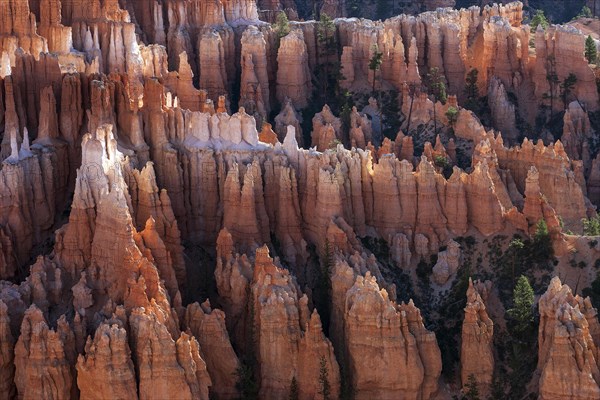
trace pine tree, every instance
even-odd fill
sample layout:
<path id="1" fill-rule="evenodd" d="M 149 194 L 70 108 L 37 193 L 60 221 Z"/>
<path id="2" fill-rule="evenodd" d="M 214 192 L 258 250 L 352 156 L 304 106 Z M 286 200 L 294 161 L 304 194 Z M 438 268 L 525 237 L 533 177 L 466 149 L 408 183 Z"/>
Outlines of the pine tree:
<path id="1" fill-rule="evenodd" d="M 319 50 L 320 55 L 325 57 L 329 56 L 333 52 L 337 50 L 336 46 L 335 35 L 336 28 L 333 19 L 323 12 L 320 17 L 319 21 L 317 25 L 317 39 Z"/>
<path id="2" fill-rule="evenodd" d="M 488 400 L 503 400 L 507 397 L 505 391 L 505 389 L 501 376 L 495 373 L 493 378 L 490 396 Z"/>
<path id="3" fill-rule="evenodd" d="M 276 45 L 277 50 L 280 46 L 281 39 L 289 33 L 291 29 L 290 28 L 289 21 L 287 15 L 284 11 L 281 11 L 277 14 L 275 23 L 273 25 L 273 30 L 276 35 L 276 42 L 275 47 Z"/>
<path id="4" fill-rule="evenodd" d="M 273 25 L 273 29 L 279 39 L 285 36 L 290 32 L 290 28 L 289 21 L 287 15 L 284 11 L 281 11 L 277 14 L 275 23 Z"/>
<path id="5" fill-rule="evenodd" d="M 570 73 L 560 85 L 561 95 L 561 97 L 563 102 L 563 106 L 566 108 L 568 104 L 567 105 L 569 97 L 569 96 L 574 88 L 576 83 L 577 83 L 577 78 L 575 74 L 571 73 Z"/>
<path id="6" fill-rule="evenodd" d="M 372 93 L 375 94 L 375 86 L 377 75 L 377 71 L 379 71 L 383 60 L 383 52 L 380 52 L 377 44 L 374 44 L 372 48 L 372 56 L 369 62 L 369 69 L 373 72 L 373 76 Z"/>
<path id="7" fill-rule="evenodd" d="M 573 19 L 586 18 L 593 18 L 593 14 L 590 8 L 586 6 L 583 6 L 583 8 L 581 10 Z"/>
<path id="8" fill-rule="evenodd" d="M 550 259 L 554 254 L 552 244 L 552 240 L 546 223 L 543 217 L 536 225 L 536 230 L 534 236 L 532 245 L 533 247 L 530 252 L 533 260 L 538 262 Z"/>
<path id="9" fill-rule="evenodd" d="M 589 219 L 582 219 L 583 227 L 583 232 L 585 236 L 600 236 L 600 215 L 597 215 Z"/>
<path id="10" fill-rule="evenodd" d="M 589 64 L 593 64 L 596 63 L 598 57 L 597 56 L 597 49 L 596 44 L 594 40 L 591 36 L 592 35 L 588 35 L 585 42 L 585 57 L 588 61 Z"/>
<path id="11" fill-rule="evenodd" d="M 433 67 L 426 76 L 425 83 L 429 92 L 433 95 L 433 110 L 434 130 L 434 134 L 437 134 L 437 128 L 436 105 L 437 101 L 445 103 L 447 99 L 446 85 L 443 77 L 440 73 L 438 67 Z"/>
<path id="12" fill-rule="evenodd" d="M 451 127 L 454 127 L 454 125 L 457 121 L 459 112 L 457 108 L 453 107 L 449 107 L 445 114 Z"/>
<path id="13" fill-rule="evenodd" d="M 295 376 L 294 376 L 291 381 L 290 388 L 289 400 L 298 400 L 299 398 L 299 390 L 297 381 Z"/>
<path id="14" fill-rule="evenodd" d="M 509 309 L 508 312 L 509 316 L 514 320 L 513 332 L 517 335 L 523 337 L 526 333 L 531 331 L 534 319 L 533 311 L 534 297 L 534 292 L 528 280 L 525 276 L 521 275 L 518 280 L 513 293 L 513 308 Z"/>
<path id="15" fill-rule="evenodd" d="M 324 332 L 328 332 L 329 328 L 330 316 L 329 308 L 331 303 L 331 283 L 330 272 L 333 265 L 333 250 L 329 241 L 326 239 L 323 253 L 320 258 L 320 263 L 319 278 L 314 291 L 314 299 L 317 310 L 321 318 Z M 334 144 L 337 148 L 337 143 Z"/>
<path id="16" fill-rule="evenodd" d="M 464 399 L 467 400 L 480 400 L 480 395 L 477 383 L 474 375 L 470 374 L 468 377 L 468 380 L 465 386 L 466 391 L 465 394 Z"/>
<path id="17" fill-rule="evenodd" d="M 258 386 L 254 378 L 254 373 L 251 367 L 243 363 L 237 368 L 236 372 L 238 379 L 236 383 L 236 389 L 241 393 L 241 399 L 248 400 L 258 400 Z"/>
<path id="18" fill-rule="evenodd" d="M 426 84 L 429 91 L 434 96 L 435 100 L 444 103 L 447 101 L 447 91 L 444 76 L 440 72 L 438 67 L 432 67 L 426 77 Z"/>
<path id="19" fill-rule="evenodd" d="M 540 26 L 545 30 L 549 25 L 549 23 L 545 15 L 543 10 L 537 10 L 535 15 L 532 19 L 530 24 L 531 32 L 535 33 L 538 27 L 539 26 Z"/>
<path id="20" fill-rule="evenodd" d="M 319 380 L 320 390 L 318 393 L 322 395 L 324 400 L 331 400 L 331 388 L 328 375 L 328 370 L 326 360 L 324 356 L 320 356 L 320 363 Z"/>
<path id="21" fill-rule="evenodd" d="M 344 78 L 341 72 L 341 64 L 338 58 L 338 45 L 336 37 L 336 27 L 333 19 L 323 12 L 317 25 L 317 42 L 319 65 L 315 72 L 315 97 L 319 100 L 316 108 L 320 109 L 325 104 L 332 106 L 332 110 L 336 111 L 333 104 L 339 96 L 340 92 L 339 82 Z"/>
<path id="22" fill-rule="evenodd" d="M 549 86 L 549 93 L 545 93 L 543 97 L 550 100 L 550 120 L 553 120 L 554 114 L 554 101 L 557 88 L 560 84 L 560 81 L 556 72 L 556 61 L 553 55 L 549 55 L 547 58 L 547 73 L 546 78 L 548 82 Z"/>
<path id="23" fill-rule="evenodd" d="M 511 271 L 512 269 L 512 280 L 514 284 L 515 276 L 515 272 L 517 260 L 517 257 L 520 252 L 524 247 L 524 243 L 521 239 L 517 238 L 514 238 L 509 244 L 509 249 L 512 254 Z"/>
<path id="24" fill-rule="evenodd" d="M 467 99 L 464 107 L 476 113 L 479 111 L 480 107 L 479 102 L 478 79 L 478 70 L 475 68 L 469 71 L 465 80 L 465 85 L 464 92 Z"/>

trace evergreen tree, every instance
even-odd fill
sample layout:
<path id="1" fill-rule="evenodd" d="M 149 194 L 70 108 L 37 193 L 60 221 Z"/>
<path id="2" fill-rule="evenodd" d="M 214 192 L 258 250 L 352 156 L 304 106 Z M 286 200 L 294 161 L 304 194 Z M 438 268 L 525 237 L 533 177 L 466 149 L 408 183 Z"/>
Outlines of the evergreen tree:
<path id="1" fill-rule="evenodd" d="M 499 374 L 495 373 L 493 378 L 490 396 L 489 400 L 504 400 L 506 397 L 505 386 L 504 388 L 503 382 Z"/>
<path id="2" fill-rule="evenodd" d="M 465 85 L 464 92 L 467 99 L 465 103 L 465 108 L 469 109 L 477 114 L 480 110 L 478 84 L 478 70 L 475 68 L 469 71 L 465 80 Z"/>
<path id="3" fill-rule="evenodd" d="M 521 239 L 517 238 L 510 241 L 509 245 L 509 249 L 512 254 L 512 261 L 511 263 L 512 279 L 514 285 L 515 274 L 515 271 L 517 263 L 517 258 L 520 252 L 524 247 L 524 243 Z"/>
<path id="4" fill-rule="evenodd" d="M 583 227 L 583 232 L 585 236 L 600 236 L 600 215 L 597 215 L 589 219 L 582 219 Z"/>
<path id="5" fill-rule="evenodd" d="M 275 23 L 273 25 L 273 30 L 276 34 L 276 43 L 275 45 L 277 49 L 280 47 L 280 43 L 282 38 L 287 35 L 290 31 L 290 27 L 288 17 L 284 11 L 281 11 L 277 14 Z"/>
<path id="6" fill-rule="evenodd" d="M 284 11 L 280 11 L 277 15 L 275 25 L 274 23 L 273 29 L 276 33 L 278 38 L 281 38 L 285 36 L 290 32 L 290 28 L 289 21 L 287 15 Z"/>
<path id="7" fill-rule="evenodd" d="M 294 376 L 291 381 L 290 388 L 289 400 L 298 400 L 299 398 L 299 390 L 297 381 L 295 376 Z"/>
<path id="8" fill-rule="evenodd" d="M 334 20 L 323 12 L 317 25 L 317 43 L 319 67 L 315 70 L 315 97 L 318 101 L 315 105 L 319 110 L 325 104 L 329 104 L 334 112 L 340 112 L 337 108 L 337 101 L 340 96 L 340 90 L 339 83 L 343 78 L 341 71 L 341 64 L 338 58 L 338 45 L 336 37 L 336 29 Z"/>
<path id="9" fill-rule="evenodd" d="M 514 322 L 512 331 L 519 337 L 524 337 L 527 333 L 532 331 L 534 319 L 533 309 L 534 299 L 534 292 L 528 280 L 525 276 L 521 275 L 518 280 L 513 293 L 513 308 L 509 309 L 508 313 Z"/>
<path id="10" fill-rule="evenodd" d="M 438 67 L 432 67 L 426 77 L 426 85 L 428 90 L 434 97 L 435 101 L 439 101 L 446 104 L 447 98 L 447 91 L 444 76 L 440 72 Z"/>
<path id="11" fill-rule="evenodd" d="M 554 112 L 554 101 L 557 88 L 560 84 L 558 76 L 556 72 L 556 65 L 554 56 L 550 55 L 551 56 L 547 56 L 547 73 L 546 78 L 548 82 L 549 86 L 549 93 L 544 94 L 543 97 L 550 100 L 550 120 L 553 120 Z"/>
<path id="12" fill-rule="evenodd" d="M 453 107 L 449 107 L 445 114 L 451 127 L 454 127 L 454 125 L 457 121 L 459 112 L 457 108 Z"/>
<path id="13" fill-rule="evenodd" d="M 549 25 L 549 23 L 545 15 L 543 10 L 539 9 L 536 12 L 536 13 L 532 19 L 530 25 L 532 34 L 533 33 L 535 33 L 538 27 L 539 26 L 540 26 L 545 30 Z"/>
<path id="14" fill-rule="evenodd" d="M 319 55 L 322 58 L 329 59 L 333 53 L 337 53 L 337 45 L 335 36 L 336 28 L 333 19 L 323 12 L 317 24 L 317 40 Z M 325 64 L 324 60 L 320 59 L 321 63 Z"/>
<path id="15" fill-rule="evenodd" d="M 319 380 L 320 390 L 318 393 L 322 395 L 324 400 L 331 400 L 331 388 L 328 375 L 328 370 L 326 360 L 324 356 L 320 356 L 320 363 Z"/>
<path id="16" fill-rule="evenodd" d="M 543 218 L 537 223 L 532 245 L 533 247 L 530 252 L 530 254 L 534 261 L 539 262 L 549 259 L 553 257 L 554 253 L 552 245 L 552 240 L 549 233 L 547 225 Z"/>
<path id="17" fill-rule="evenodd" d="M 585 18 L 593 18 L 593 16 L 592 12 L 590 8 L 586 6 L 583 6 L 583 7 L 581 10 L 574 19 Z"/>
<path id="18" fill-rule="evenodd" d="M 574 88 L 576 83 L 577 83 L 577 78 L 575 74 L 571 73 L 564 79 L 564 81 L 560 84 L 561 96 L 563 102 L 563 106 L 566 108 L 568 105 L 569 96 Z"/>
<path id="19" fill-rule="evenodd" d="M 326 239 L 323 253 L 320 257 L 320 269 L 318 272 L 318 280 L 315 286 L 313 295 L 316 308 L 321 318 L 324 333 L 329 331 L 331 295 L 331 283 L 330 272 L 333 265 L 333 250 L 329 241 Z M 340 143 L 339 140 L 335 140 L 329 145 L 335 148 Z"/>
<path id="20" fill-rule="evenodd" d="M 394 141 L 401 125 L 400 116 L 400 108 L 398 99 L 399 95 L 399 91 L 395 90 L 385 91 L 380 93 L 381 102 L 380 107 L 383 121 L 382 122 L 383 132 L 384 136 L 389 138 Z"/>
<path id="21" fill-rule="evenodd" d="M 246 400 L 258 400 L 258 392 L 259 390 L 258 385 L 254 377 L 254 373 L 253 368 L 246 364 L 242 362 L 236 371 L 238 379 L 236 383 L 236 388 L 240 393 L 241 399 Z"/>
<path id="22" fill-rule="evenodd" d="M 468 377 L 468 380 L 465 386 L 466 391 L 464 396 L 464 400 L 481 400 L 480 395 L 477 383 L 474 375 L 470 374 Z"/>
<path id="23" fill-rule="evenodd" d="M 383 52 L 380 52 L 377 44 L 374 44 L 372 48 L 372 56 L 369 62 L 369 68 L 373 73 L 373 79 L 372 90 L 373 96 L 375 93 L 375 85 L 377 77 L 377 71 L 379 71 L 383 60 Z"/>
<path id="24" fill-rule="evenodd" d="M 437 134 L 437 128 L 436 105 L 437 101 L 445 103 L 447 99 L 447 94 L 445 80 L 443 76 L 439 73 L 439 68 L 433 67 L 426 76 L 425 83 L 428 90 L 433 96 L 433 110 L 434 130 L 434 134 Z"/>
<path id="25" fill-rule="evenodd" d="M 593 64 L 596 63 L 598 57 L 597 56 L 597 49 L 596 44 L 594 40 L 591 36 L 592 35 L 588 35 L 585 42 L 585 57 L 588 61 L 589 64 Z"/>

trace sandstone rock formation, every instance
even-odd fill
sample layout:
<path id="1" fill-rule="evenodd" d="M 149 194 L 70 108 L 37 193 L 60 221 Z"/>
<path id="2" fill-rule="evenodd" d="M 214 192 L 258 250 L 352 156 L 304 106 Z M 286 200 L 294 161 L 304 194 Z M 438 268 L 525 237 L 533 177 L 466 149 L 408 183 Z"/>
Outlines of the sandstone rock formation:
<path id="1" fill-rule="evenodd" d="M 517 139 L 518 132 L 516 126 L 516 112 L 515 107 L 509 100 L 503 84 L 498 78 L 492 78 L 490 81 L 490 86 L 488 90 L 488 101 L 491 111 L 494 126 L 501 132 L 503 137 L 513 141 Z"/>
<path id="2" fill-rule="evenodd" d="M 266 118 L 268 113 L 271 109 L 270 92 L 268 72 L 267 45 L 264 36 L 260 30 L 254 26 L 250 26 L 244 32 L 241 40 L 242 48 L 242 74 L 240 86 L 240 105 L 244 107 L 250 115 L 259 115 L 261 119 L 257 119 L 259 124 Z"/>
<path id="3" fill-rule="evenodd" d="M 209 301 L 201 305 L 194 303 L 188 306 L 186 312 L 186 324 L 199 342 L 201 355 L 206 362 L 206 366 L 212 382 L 211 391 L 220 399 L 235 399 L 239 395 L 236 386 L 236 376 L 239 365 L 239 361 L 232 347 L 225 325 L 225 313 L 217 309 L 211 309 Z"/>
<path id="4" fill-rule="evenodd" d="M 375 278 L 369 273 L 365 276 L 357 276 L 350 266 L 344 262 L 336 262 L 333 273 L 333 307 L 332 335 L 336 344 L 349 360 L 350 374 L 356 397 L 362 399 L 375 397 L 383 399 L 401 398 L 429 398 L 437 389 L 437 381 L 441 368 L 441 355 L 435 339 L 435 335 L 424 328 L 420 313 L 413 303 L 397 305 L 389 299 L 387 291 L 380 288 Z M 396 360 L 394 372 L 385 371 L 385 366 L 392 360 Z M 371 368 L 361 368 L 362 360 L 370 358 L 373 363 Z"/>
<path id="5" fill-rule="evenodd" d="M 140 398 L 162 398 L 170 396 L 175 391 L 183 399 L 208 399 L 208 388 L 212 383 L 206 368 L 206 364 L 199 355 L 199 345 L 195 338 L 184 333 L 175 341 L 171 336 L 166 327 L 154 314 L 148 314 L 142 309 L 134 309 L 130 317 L 131 328 L 139 377 L 139 392 Z"/>
<path id="6" fill-rule="evenodd" d="M 198 45 L 200 75 L 199 80 L 200 86 L 206 90 L 210 98 L 215 98 L 226 93 L 226 80 L 227 78 L 225 66 L 225 52 L 223 42 L 218 32 L 214 31 L 207 31 L 200 37 Z"/>
<path id="7" fill-rule="evenodd" d="M 8 398 L 9 398 L 15 395 L 14 381 L 14 374 L 15 370 L 14 361 L 14 340 L 11 332 L 10 323 L 7 306 L 4 302 L 0 301 L 0 333 L 2 340 L 2 344 L 0 350 L 0 373 L 2 378 L 0 387 L 0 391 Z"/>
<path id="8" fill-rule="evenodd" d="M 147 398 L 232 399 L 240 397 L 237 373 L 251 361 L 259 398 L 287 399 L 295 381 L 300 399 L 321 398 L 320 368 L 327 367 L 332 398 L 337 397 L 344 380 L 359 399 L 427 399 L 453 396 L 472 373 L 484 394 L 489 392 L 494 362 L 492 347 L 493 323 L 503 307 L 485 307 L 484 285 L 470 284 L 461 341 L 461 382 L 440 376 L 442 366 L 437 337 L 420 316 L 435 316 L 436 303 L 418 304 L 451 288 L 462 258 L 473 254 L 460 248 L 458 236 L 484 241 L 515 235 L 531 236 L 539 219 L 546 220 L 559 260 L 554 273 L 564 273 L 567 250 L 577 247 L 586 267 L 578 271 L 582 284 L 592 282 L 596 248 L 582 237 L 583 219 L 597 215 L 593 205 L 600 203 L 600 157 L 596 156 L 593 125 L 598 102 L 594 72 L 583 57 L 583 35 L 572 27 L 554 26 L 534 34 L 535 49 L 529 47 L 531 29 L 523 24 L 523 4 L 513 3 L 456 10 L 442 9 L 453 1 L 417 1 L 409 6 L 433 10 L 419 15 L 402 15 L 383 21 L 341 18 L 333 20 L 337 50 L 324 49 L 319 23 L 294 20 L 284 38 L 269 24 L 282 9 L 293 20 L 303 11 L 292 1 L 253 1 L 2 0 L 0 4 L 0 280 L 0 330 L 0 398 Z M 540 398 L 600 398 L 596 349 L 600 331 L 593 306 L 555 280 L 540 301 Z M 324 63 L 339 64 L 346 79 L 339 86 L 353 92 L 358 109 L 345 104 L 313 105 L 313 83 Z M 518 126 L 535 123 L 538 107 L 545 105 L 556 115 L 566 108 L 561 142 L 543 133 L 543 141 L 522 140 Z M 491 113 L 489 121 L 464 108 L 465 75 L 475 67 L 479 72 L 479 94 L 487 97 Z M 420 88 L 431 68 L 437 68 L 450 94 L 444 105 Z M 430 276 L 431 294 L 415 284 L 415 265 L 438 254 Z M 569 94 L 547 83 L 550 73 L 562 82 L 572 71 L 579 79 Z M 324 1 L 321 11 L 343 17 L 345 2 Z M 376 47 L 383 55 L 377 74 L 368 65 Z M 387 122 L 394 119 L 403 130 L 388 132 Z M 398 115 L 389 115 L 389 104 L 398 100 Z M 451 106 L 459 112 L 454 122 L 445 115 Z M 408 281 L 415 287 L 415 302 L 409 300 Z M 370 97 L 373 83 L 381 95 Z"/>
<path id="9" fill-rule="evenodd" d="M 584 299 L 578 296 L 574 296 L 568 286 L 562 284 L 559 278 L 555 277 L 551 281 L 547 291 L 539 300 L 540 322 L 538 339 L 539 343 L 538 369 L 541 373 L 540 382 L 540 394 L 543 398 L 554 399 L 569 397 L 574 398 L 595 398 L 600 396 L 600 388 L 597 381 L 598 369 L 596 360 L 597 346 L 593 336 L 598 324 L 596 311 L 592 306 L 589 298 Z"/>
<path id="10" fill-rule="evenodd" d="M 260 365 L 261 385 L 260 397 L 265 398 L 280 398 L 287 394 L 292 377 L 296 376 L 302 397 L 315 397 L 321 389 L 318 383 L 319 362 L 322 357 L 326 360 L 333 397 L 337 396 L 339 385 L 339 368 L 330 342 L 322 333 L 319 315 L 314 310 L 311 316 L 307 308 L 307 298 L 300 296 L 288 271 L 278 268 L 274 265 L 266 247 L 257 249 L 254 268 L 254 275 L 251 287 L 255 312 L 255 320 L 250 322 L 256 325 L 257 354 Z"/>
<path id="11" fill-rule="evenodd" d="M 469 279 L 469 287 L 467 291 L 467 303 L 465 309 L 465 315 L 462 327 L 461 350 L 461 379 L 464 387 L 469 380 L 470 376 L 474 377 L 479 389 L 484 397 L 490 392 L 494 370 L 493 334 L 494 324 L 487 314 L 485 304 L 480 294 L 471 279 Z"/>
<path id="12" fill-rule="evenodd" d="M 77 365 L 77 384 L 80 389 L 80 397 L 87 399 L 100 399 L 108 397 L 124 397 L 138 399 L 136 387 L 131 384 L 135 379 L 134 365 L 130 358 L 131 354 L 128 343 L 127 333 L 123 326 L 121 321 L 117 320 L 115 324 L 104 323 L 99 326 L 93 338 L 89 337 L 86 344 L 85 355 L 79 355 Z"/>
<path id="13" fill-rule="evenodd" d="M 290 98 L 284 100 L 284 105 L 280 113 L 275 118 L 275 130 L 278 136 L 279 141 L 283 143 L 288 131 L 288 126 L 292 126 L 295 131 L 295 138 L 299 147 L 303 147 L 304 140 L 301 126 L 302 118 L 295 109 Z"/>
<path id="14" fill-rule="evenodd" d="M 303 31 L 299 29 L 293 29 L 290 33 L 281 39 L 280 45 L 277 58 L 278 67 L 277 74 L 277 99 L 282 103 L 286 98 L 290 99 L 295 107 L 302 108 L 306 107 L 307 103 L 312 91 L 311 75 L 309 70 L 307 49 L 304 36 Z"/>
<path id="15" fill-rule="evenodd" d="M 64 316 L 59 320 L 57 329 L 53 331 L 49 328 L 41 310 L 33 304 L 25 314 L 21 328 L 21 334 L 15 346 L 15 383 L 19 394 L 25 398 L 69 398 L 74 393 L 75 385 L 73 372 L 75 352 L 75 338 Z"/>
<path id="16" fill-rule="evenodd" d="M 592 133 L 588 114 L 581 106 L 580 102 L 574 101 L 569 104 L 564 116 L 563 134 L 561 140 L 564 146 L 566 152 L 570 159 L 575 160 L 585 160 L 589 165 L 589 146 L 588 141 Z"/>
<path id="17" fill-rule="evenodd" d="M 447 244 L 447 249 L 438 253 L 438 258 L 436 263 L 432 270 L 433 274 L 433 280 L 439 285 L 444 285 L 453 274 L 455 274 L 458 269 L 460 260 L 460 245 L 452 240 Z"/>

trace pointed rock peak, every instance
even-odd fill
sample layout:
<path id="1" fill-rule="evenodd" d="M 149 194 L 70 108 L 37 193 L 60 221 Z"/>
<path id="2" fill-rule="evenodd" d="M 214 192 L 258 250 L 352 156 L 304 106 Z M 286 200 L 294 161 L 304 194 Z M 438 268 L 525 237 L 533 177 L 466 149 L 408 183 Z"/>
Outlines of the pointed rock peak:
<path id="1" fill-rule="evenodd" d="M 459 181 L 462 174 L 462 170 L 457 166 L 453 166 L 453 170 L 452 174 L 448 180 L 448 182 L 455 182 Z"/>
<path id="2" fill-rule="evenodd" d="M 273 260 L 270 256 L 270 254 L 268 246 L 266 244 L 261 247 L 257 248 L 255 254 L 255 263 L 257 266 L 262 265 L 272 264 Z"/>
<path id="3" fill-rule="evenodd" d="M 432 164 L 427 158 L 425 155 L 422 155 L 419 164 L 417 168 L 417 172 L 419 173 L 423 172 L 425 173 L 434 172 L 434 168 Z"/>
<path id="4" fill-rule="evenodd" d="M 474 286 L 472 279 L 472 277 L 469 277 L 469 283 L 466 295 L 467 295 L 468 302 L 473 302 L 471 301 L 475 300 L 478 295 L 477 291 Z"/>
<path id="5" fill-rule="evenodd" d="M 140 178 L 138 182 L 139 188 L 141 190 L 150 193 L 158 193 L 158 187 L 156 184 L 156 177 L 154 167 L 154 162 L 148 161 L 140 173 Z"/>
<path id="6" fill-rule="evenodd" d="M 10 131 L 10 136 L 11 154 L 7 160 L 8 162 L 15 163 L 19 161 L 19 151 L 17 139 L 17 133 L 15 129 L 14 129 Z"/>
<path id="7" fill-rule="evenodd" d="M 537 169 L 533 164 L 528 171 L 527 180 L 532 179 L 539 179 L 539 173 Z"/>
<path id="8" fill-rule="evenodd" d="M 193 78 L 194 75 L 188 60 L 188 56 L 186 51 L 184 51 L 179 54 L 179 66 L 178 73 L 180 78 L 186 77 L 185 78 L 189 79 Z"/>
<path id="9" fill-rule="evenodd" d="M 212 311 L 211 302 L 210 304 L 210 299 L 207 298 L 200 306 L 202 310 L 203 310 L 205 314 L 210 314 Z"/>
<path id="10" fill-rule="evenodd" d="M 284 105 L 283 109 L 282 114 L 287 114 L 291 115 L 295 114 L 296 111 L 292 101 L 293 100 L 288 97 L 285 97 L 284 101 Z"/>
<path id="11" fill-rule="evenodd" d="M 146 222 L 144 230 L 147 231 L 152 231 L 156 230 L 156 222 L 153 216 L 150 216 Z"/>
<path id="12" fill-rule="evenodd" d="M 322 322 L 319 314 L 316 308 L 314 308 L 310 316 L 309 320 L 306 324 L 306 331 L 311 331 L 315 333 L 322 333 Z"/>
<path id="13" fill-rule="evenodd" d="M 223 228 L 219 233 L 217 240 L 217 255 L 222 258 L 231 256 L 233 252 L 233 238 L 231 234 L 227 228 Z"/>
<path id="14" fill-rule="evenodd" d="M 288 125 L 286 135 L 283 144 L 284 149 L 292 149 L 297 150 L 298 148 L 298 143 L 296 139 L 296 131 L 294 126 L 290 125 Z"/>
<path id="15" fill-rule="evenodd" d="M 30 146 L 28 130 L 27 127 L 24 127 L 23 136 L 23 140 L 21 148 L 19 152 L 19 158 L 26 158 L 32 156 L 32 154 L 30 150 Z"/>
<path id="16" fill-rule="evenodd" d="M 222 95 L 218 97 L 218 103 L 216 113 L 227 113 L 226 102 L 226 97 Z"/>

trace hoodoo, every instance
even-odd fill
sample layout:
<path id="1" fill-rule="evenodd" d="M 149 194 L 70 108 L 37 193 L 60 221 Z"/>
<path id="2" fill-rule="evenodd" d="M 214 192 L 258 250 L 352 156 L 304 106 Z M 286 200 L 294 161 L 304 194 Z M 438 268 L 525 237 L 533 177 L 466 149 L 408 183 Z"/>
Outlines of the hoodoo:
<path id="1" fill-rule="evenodd" d="M 600 71 L 600 6 L 594 1 L 507 1 L 275 0 L 0 0 L 0 399 L 200 399 L 329 400 L 338 399 L 422 400 L 504 398 L 600 400 L 600 326 L 596 309 L 600 304 Z"/>

